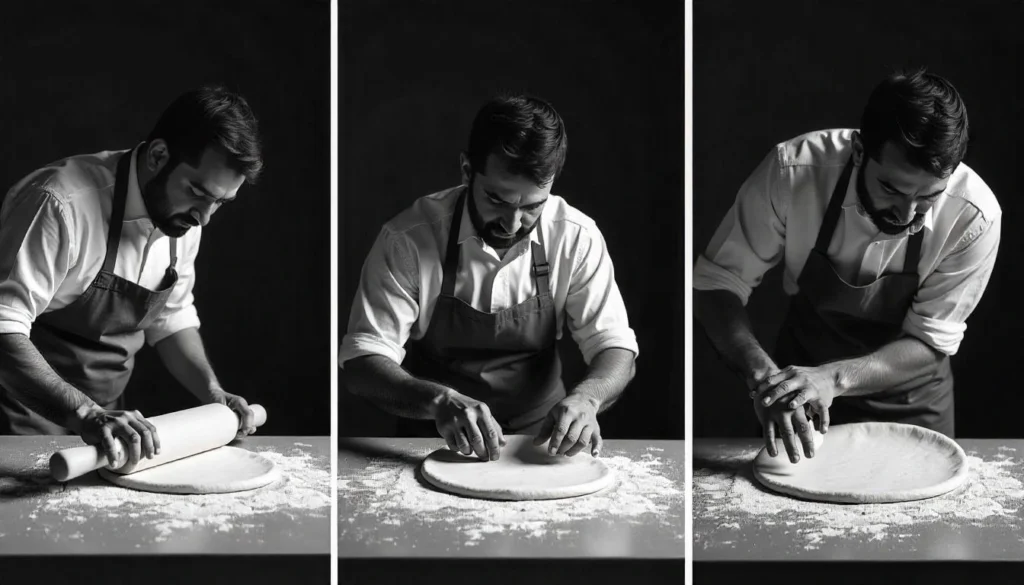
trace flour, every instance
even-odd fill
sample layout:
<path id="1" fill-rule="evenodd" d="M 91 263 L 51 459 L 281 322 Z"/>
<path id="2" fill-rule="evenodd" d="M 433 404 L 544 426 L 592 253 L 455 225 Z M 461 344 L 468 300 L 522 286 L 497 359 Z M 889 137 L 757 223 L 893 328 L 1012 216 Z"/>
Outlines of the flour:
<path id="1" fill-rule="evenodd" d="M 339 524 L 339 538 L 390 541 L 389 537 L 380 535 L 373 525 L 400 526 L 412 521 L 446 525 L 461 533 L 463 542 L 470 546 L 476 545 L 489 534 L 509 533 L 528 538 L 538 538 L 548 535 L 559 537 L 571 534 L 573 530 L 565 525 L 577 520 L 603 519 L 672 526 L 678 530 L 679 538 L 683 537 L 682 499 L 684 488 L 661 474 L 662 461 L 649 450 L 637 460 L 622 456 L 601 457 L 617 476 L 615 485 L 603 491 L 583 497 L 555 500 L 510 502 L 473 499 L 440 492 L 417 479 L 417 463 L 434 449 L 410 450 L 393 459 L 373 458 L 365 468 L 347 471 L 339 479 L 339 497 L 351 514 L 342 514 Z M 356 522 L 355 514 L 373 516 L 373 522 Z M 678 517 L 670 515 L 671 510 L 678 510 Z"/>
<path id="2" fill-rule="evenodd" d="M 1019 523 L 1017 512 L 1024 500 L 1024 484 L 1010 471 L 1021 466 L 1014 458 L 1012 448 L 1000 448 L 994 461 L 968 454 L 969 477 L 963 486 L 946 495 L 915 502 L 856 505 L 807 502 L 770 492 L 757 483 L 750 470 L 757 449 L 705 460 L 694 465 L 694 546 L 718 546 L 725 539 L 742 535 L 742 531 L 753 526 L 782 524 L 794 528 L 786 535 L 795 539 L 797 545 L 808 550 L 818 549 L 825 540 L 858 535 L 870 541 L 909 538 L 918 533 L 915 527 L 928 523 L 991 525 L 997 522 L 1011 527 Z"/>
<path id="3" fill-rule="evenodd" d="M 311 511 L 326 515 L 330 506 L 330 473 L 316 464 L 312 456 L 295 447 L 287 454 L 264 450 L 259 453 L 281 469 L 282 479 L 266 487 L 251 491 L 222 494 L 192 495 L 161 494 L 131 490 L 108 484 L 94 474 L 64 484 L 51 481 L 45 472 L 49 453 L 40 455 L 31 473 L 17 477 L 0 477 L 0 505 L 7 498 L 31 498 L 35 507 L 29 518 L 58 516 L 64 525 L 60 532 L 71 540 L 82 538 L 82 533 L 74 525 L 86 525 L 98 518 L 115 518 L 132 526 L 140 525 L 153 529 L 155 541 L 162 542 L 171 538 L 175 531 L 202 528 L 221 532 L 250 530 L 263 526 L 259 515 L 272 513 L 299 514 L 306 516 Z"/>

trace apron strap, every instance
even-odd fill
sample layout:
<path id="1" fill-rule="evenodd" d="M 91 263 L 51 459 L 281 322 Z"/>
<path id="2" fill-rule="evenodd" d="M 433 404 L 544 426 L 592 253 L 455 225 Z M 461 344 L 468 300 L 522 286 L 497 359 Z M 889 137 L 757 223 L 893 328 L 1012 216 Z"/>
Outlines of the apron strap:
<path id="1" fill-rule="evenodd" d="M 459 252 L 459 247 L 458 243 L 462 217 L 467 190 L 464 188 L 457 200 L 454 212 L 452 216 L 449 236 L 447 245 L 446 254 L 443 265 L 443 279 L 441 295 L 450 297 L 454 296 L 455 282 L 458 268 Z"/>
<path id="2" fill-rule="evenodd" d="M 176 263 L 178 258 L 177 253 L 177 242 L 178 238 L 170 238 L 169 250 L 170 260 L 170 264 L 168 268 L 168 271 L 174 270 L 176 267 Z"/>
<path id="3" fill-rule="evenodd" d="M 916 234 L 909 236 L 904 264 L 903 272 L 917 274 L 921 248 L 925 229 L 922 225 Z"/>
<path id="4" fill-rule="evenodd" d="M 536 229 L 538 235 L 539 243 L 531 242 L 531 246 L 533 263 L 532 270 L 537 283 L 538 295 L 548 294 L 550 290 L 549 280 L 550 266 L 547 261 L 543 238 L 542 226 L 538 225 Z M 541 222 L 540 217 L 537 222 Z"/>
<path id="5" fill-rule="evenodd" d="M 131 158 L 134 154 L 134 149 L 122 155 L 118 162 L 116 171 L 113 202 L 108 233 L 106 253 L 101 270 L 112 274 L 115 267 L 119 242 L 121 234 L 126 202 Z"/>
<path id="6" fill-rule="evenodd" d="M 827 257 L 827 251 L 841 212 L 842 206 L 852 173 L 853 165 L 853 159 L 852 154 L 846 164 L 831 196 L 822 224 L 819 229 L 816 243 L 814 249 Z"/>

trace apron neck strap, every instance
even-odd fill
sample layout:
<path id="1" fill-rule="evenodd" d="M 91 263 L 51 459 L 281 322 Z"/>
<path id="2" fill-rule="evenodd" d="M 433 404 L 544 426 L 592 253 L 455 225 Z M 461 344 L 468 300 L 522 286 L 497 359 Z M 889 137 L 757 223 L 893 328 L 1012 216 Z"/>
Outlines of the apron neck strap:
<path id="1" fill-rule="evenodd" d="M 454 296 L 455 281 L 458 268 L 459 250 L 459 237 L 463 212 L 468 189 L 464 189 L 457 200 L 452 218 L 443 266 L 443 279 L 441 295 L 446 296 Z M 541 226 L 537 225 L 539 243 L 531 241 L 532 261 L 532 272 L 537 282 L 538 294 L 550 293 L 550 266 L 547 262 Z"/>
<path id="2" fill-rule="evenodd" d="M 852 173 L 853 165 L 853 158 L 851 154 L 832 193 L 821 227 L 820 226 L 814 250 L 827 256 L 827 251 L 840 215 Z"/>
<path id="3" fill-rule="evenodd" d="M 130 150 L 121 156 L 118 162 L 115 176 L 114 195 L 108 233 L 106 253 L 102 267 L 102 271 L 112 273 L 115 266 L 125 210 L 130 170 L 131 158 L 134 154 L 135 150 Z"/>
<path id="4" fill-rule="evenodd" d="M 459 237 L 463 211 L 468 189 L 464 188 L 457 200 L 454 212 L 452 216 L 450 230 L 443 267 L 443 279 L 441 295 L 446 296 L 454 296 L 455 280 L 458 267 L 459 253 Z"/>
<path id="5" fill-rule="evenodd" d="M 169 238 L 170 240 L 169 248 L 170 256 L 170 264 L 168 268 L 168 271 L 174 270 L 176 268 L 177 256 L 177 242 L 178 238 Z"/>
<path id="6" fill-rule="evenodd" d="M 549 274 L 550 276 L 550 266 L 546 258 L 545 247 L 543 241 L 543 236 L 542 225 L 537 225 L 535 229 L 538 235 L 539 242 L 531 242 L 532 257 L 533 263 L 532 270 L 537 283 L 538 294 L 542 295 L 550 293 Z"/>
<path id="7" fill-rule="evenodd" d="M 904 273 L 912 273 L 917 274 L 919 259 L 925 228 L 922 226 L 916 233 L 908 237 L 908 241 L 906 254 L 904 262 Z"/>

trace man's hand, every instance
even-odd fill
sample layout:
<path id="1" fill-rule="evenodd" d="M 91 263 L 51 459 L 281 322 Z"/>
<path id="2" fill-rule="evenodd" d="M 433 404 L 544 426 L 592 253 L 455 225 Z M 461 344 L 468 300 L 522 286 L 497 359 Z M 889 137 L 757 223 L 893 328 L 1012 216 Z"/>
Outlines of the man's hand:
<path id="1" fill-rule="evenodd" d="M 836 386 L 835 377 L 826 367 L 811 367 L 789 366 L 762 381 L 751 393 L 751 398 L 764 407 L 769 407 L 777 403 L 791 410 L 797 410 L 806 405 L 812 414 L 818 418 L 820 433 L 827 433 L 829 422 L 829 410 L 835 397 L 841 393 Z"/>
<path id="2" fill-rule="evenodd" d="M 452 389 L 441 395 L 433 407 L 433 417 L 439 434 L 445 439 L 449 449 L 468 456 L 474 453 L 483 460 L 499 460 L 501 447 L 507 444 L 500 426 L 494 419 L 485 403 L 461 394 Z"/>
<path id="3" fill-rule="evenodd" d="M 99 446 L 111 465 L 118 461 L 118 450 L 115 439 L 122 439 L 127 447 L 127 462 L 135 466 L 144 457 L 151 459 L 160 452 L 160 442 L 156 427 L 146 420 L 140 411 L 106 410 L 94 404 L 81 406 L 70 418 L 70 429 L 80 435 L 87 444 Z"/>
<path id="4" fill-rule="evenodd" d="M 771 457 L 777 456 L 776 435 L 781 436 L 791 463 L 798 463 L 800 459 L 801 449 L 808 458 L 814 458 L 814 438 L 812 424 L 808 419 L 804 408 L 789 409 L 787 404 L 777 403 L 771 406 L 766 406 L 756 399 L 753 403 L 755 412 L 762 425 L 766 449 Z"/>
<path id="5" fill-rule="evenodd" d="M 552 455 L 574 456 L 585 448 L 589 448 L 592 456 L 597 457 L 600 452 L 602 441 L 597 416 L 599 405 L 595 399 L 576 394 L 567 396 L 549 411 L 540 431 L 533 441 L 534 445 L 540 445 L 549 440 L 548 452 Z"/>
<path id="6" fill-rule="evenodd" d="M 212 393 L 207 403 L 219 403 L 227 406 L 238 415 L 239 423 L 238 431 L 236 435 L 236 439 L 255 433 L 256 429 L 255 422 L 255 416 L 247 402 L 243 397 L 220 390 Z"/>

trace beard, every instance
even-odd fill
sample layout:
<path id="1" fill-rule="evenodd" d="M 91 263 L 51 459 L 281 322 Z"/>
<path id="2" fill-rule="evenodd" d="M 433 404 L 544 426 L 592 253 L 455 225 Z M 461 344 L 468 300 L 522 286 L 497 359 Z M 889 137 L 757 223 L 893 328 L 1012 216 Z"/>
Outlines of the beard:
<path id="1" fill-rule="evenodd" d="M 501 225 L 500 221 L 495 220 L 485 223 L 476 205 L 473 193 L 473 179 L 470 179 L 467 196 L 471 221 L 478 234 L 485 243 L 496 249 L 506 249 L 510 248 L 520 241 L 528 237 L 531 232 L 535 229 L 540 221 L 536 221 L 528 227 L 524 225 L 514 234 L 509 235 Z"/>
<path id="2" fill-rule="evenodd" d="M 169 176 L 176 163 L 169 161 L 149 182 L 142 190 L 142 197 L 150 218 L 158 229 L 169 237 L 178 238 L 182 236 L 192 227 L 196 225 L 194 218 L 189 213 L 174 213 L 167 191 Z"/>
<path id="3" fill-rule="evenodd" d="M 907 224 L 898 223 L 900 219 L 893 209 L 880 209 L 875 206 L 868 193 L 866 185 L 865 173 L 866 165 L 861 165 L 858 170 L 856 182 L 856 188 L 859 200 L 871 220 L 880 231 L 888 235 L 898 235 L 911 228 L 920 225 L 924 220 L 924 213 L 916 213 L 913 219 Z"/>

